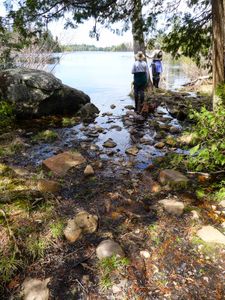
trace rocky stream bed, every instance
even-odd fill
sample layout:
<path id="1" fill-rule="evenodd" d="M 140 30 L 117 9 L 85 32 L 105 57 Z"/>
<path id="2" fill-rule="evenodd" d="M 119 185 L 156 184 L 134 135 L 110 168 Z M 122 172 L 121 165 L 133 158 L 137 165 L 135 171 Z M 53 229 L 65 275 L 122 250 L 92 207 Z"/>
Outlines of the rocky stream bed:
<path id="1" fill-rule="evenodd" d="M 159 93 L 153 99 L 159 107 L 145 118 L 135 114 L 132 107 L 126 105 L 120 113 L 115 114 L 116 103 L 112 105 L 108 112 L 102 113 L 91 123 L 83 123 L 76 117 L 68 119 L 56 118 L 47 118 L 20 123 L 19 127 L 1 135 L 1 170 L 0 231 L 1 253 L 11 265 L 0 260 L 2 284 L 0 299 L 57 299 L 61 300 L 78 299 L 158 299 L 178 299 L 224 299 L 224 252 L 225 238 L 224 233 L 225 209 L 224 201 L 215 203 L 198 199 L 195 192 L 198 186 L 202 184 L 200 178 L 171 168 L 167 158 L 172 153 L 188 154 L 187 150 L 181 150 L 181 133 L 188 124 L 186 117 L 189 102 L 203 103 L 205 99 L 192 97 L 188 95 Z"/>

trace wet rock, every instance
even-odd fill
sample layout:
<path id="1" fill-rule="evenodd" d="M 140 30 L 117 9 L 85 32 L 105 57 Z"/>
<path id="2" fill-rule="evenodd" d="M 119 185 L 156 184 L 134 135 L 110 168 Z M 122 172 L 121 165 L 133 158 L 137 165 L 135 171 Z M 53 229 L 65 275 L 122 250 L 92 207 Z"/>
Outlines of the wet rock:
<path id="1" fill-rule="evenodd" d="M 91 131 L 93 132 L 90 131 L 89 133 L 88 131 L 86 135 L 90 137 L 93 137 L 94 138 L 99 136 L 99 133 L 97 132 Z"/>
<path id="2" fill-rule="evenodd" d="M 130 110 L 134 110 L 134 106 L 130 105 L 128 105 L 123 108 Z"/>
<path id="3" fill-rule="evenodd" d="M 134 123 L 130 120 L 125 120 L 124 123 L 125 126 L 132 126 L 133 124 Z"/>
<path id="4" fill-rule="evenodd" d="M 58 182 L 49 180 L 44 180 L 44 179 L 42 180 L 38 180 L 37 185 L 38 191 L 43 192 L 55 193 L 59 192 L 60 188 L 61 190 L 61 186 Z"/>
<path id="5" fill-rule="evenodd" d="M 102 113 L 102 117 L 108 116 L 112 116 L 114 114 L 110 112 L 104 112 L 106 113 Z"/>
<path id="6" fill-rule="evenodd" d="M 111 150 L 113 151 L 108 151 L 106 154 L 109 156 L 113 156 L 118 152 Z"/>
<path id="7" fill-rule="evenodd" d="M 99 113 L 100 112 L 98 108 L 92 103 L 88 103 L 81 107 L 81 109 L 79 111 L 79 116 L 80 116 L 82 120 L 93 120 Z"/>
<path id="8" fill-rule="evenodd" d="M 153 140 L 146 138 L 144 138 L 144 137 L 140 139 L 140 143 L 146 145 L 151 145 L 155 142 Z"/>
<path id="9" fill-rule="evenodd" d="M 114 255 L 118 257 L 123 257 L 125 256 L 124 252 L 119 244 L 115 242 L 112 240 L 105 240 L 101 242 L 96 249 L 96 254 L 98 258 L 99 259 L 101 260 L 102 259 L 113 256 Z"/>
<path id="10" fill-rule="evenodd" d="M 122 129 L 123 128 L 117 125 L 112 125 L 110 128 L 110 130 L 115 129 L 117 131 L 121 131 Z"/>
<path id="11" fill-rule="evenodd" d="M 91 165 L 87 165 L 84 171 L 84 175 L 86 176 L 90 176 L 94 175 L 95 172 L 94 171 L 93 167 Z"/>
<path id="12" fill-rule="evenodd" d="M 115 121 L 111 119 L 109 119 L 105 122 L 108 124 L 111 123 L 115 123 Z"/>
<path id="13" fill-rule="evenodd" d="M 57 155 L 51 157 L 47 159 L 42 162 L 43 166 L 44 166 L 49 170 L 55 174 L 53 175 L 60 176 L 64 176 L 70 168 L 83 164 L 86 160 L 85 159 L 80 153 L 76 152 L 64 152 Z"/>
<path id="14" fill-rule="evenodd" d="M 225 245 L 225 235 L 223 234 L 218 230 L 212 226 L 208 225 L 209 226 L 203 226 L 199 231 L 198 229 L 197 236 L 200 238 L 205 242 L 208 243 L 216 243 Z"/>
<path id="15" fill-rule="evenodd" d="M 110 137 L 108 140 L 103 143 L 103 146 L 107 148 L 113 148 L 117 146 L 117 145 Z"/>
<path id="16" fill-rule="evenodd" d="M 100 133 L 104 132 L 105 129 L 103 127 L 96 125 L 95 127 L 96 131 Z"/>
<path id="17" fill-rule="evenodd" d="M 166 124 L 159 124 L 158 126 L 161 130 L 165 130 L 166 131 L 170 129 L 170 126 Z"/>
<path id="18" fill-rule="evenodd" d="M 82 234 L 89 233 L 94 233 L 97 229 L 98 222 L 98 218 L 96 215 L 92 215 L 85 211 L 81 211 L 72 219 L 68 220 L 67 226 L 64 230 L 64 234 L 67 240 L 71 243 L 73 243 L 80 238 Z"/>
<path id="19" fill-rule="evenodd" d="M 93 144 L 91 145 L 90 146 L 90 150 L 93 151 L 98 151 L 99 150 L 99 146 Z"/>
<path id="20" fill-rule="evenodd" d="M 137 123 L 142 123 L 146 120 L 145 119 L 142 115 L 136 114 L 134 117 L 134 121 Z"/>
<path id="21" fill-rule="evenodd" d="M 163 199 L 165 200 L 160 200 L 159 203 L 162 204 L 164 209 L 169 213 L 176 216 L 181 216 L 183 213 L 185 207 L 183 203 L 174 199 Z"/>
<path id="22" fill-rule="evenodd" d="M 125 150 L 126 155 L 127 154 L 136 156 L 138 154 L 139 150 L 136 146 L 132 147 L 131 147 Z"/>
<path id="23" fill-rule="evenodd" d="M 135 111 L 131 110 L 130 110 L 128 111 L 127 111 L 125 116 L 124 117 L 125 119 L 129 118 L 127 119 L 132 118 L 133 118 L 137 116 L 137 113 Z"/>
<path id="24" fill-rule="evenodd" d="M 164 115 L 167 111 L 166 109 L 160 106 L 158 108 L 157 106 L 156 113 L 160 115 Z"/>
<path id="25" fill-rule="evenodd" d="M 170 132 L 174 134 L 179 133 L 181 132 L 180 128 L 175 126 L 171 126 L 169 130 Z"/>
<path id="26" fill-rule="evenodd" d="M 49 290 L 47 286 L 50 281 L 50 278 L 48 278 L 42 281 L 38 279 L 34 279 L 26 278 L 22 285 L 22 290 L 21 295 L 22 295 L 24 300 L 48 300 L 50 295 Z"/>
<path id="27" fill-rule="evenodd" d="M 109 107 L 112 109 L 115 109 L 116 107 L 117 106 L 113 104 Z"/>
<path id="28" fill-rule="evenodd" d="M 162 149 L 165 145 L 165 143 L 163 142 L 159 142 L 155 144 L 154 147 L 160 149 Z"/>
<path id="29" fill-rule="evenodd" d="M 87 127 L 82 127 L 81 126 L 80 131 L 84 131 L 84 132 L 89 130 L 89 128 Z"/>
<path id="30" fill-rule="evenodd" d="M 171 169 L 166 169 L 161 171 L 160 170 L 159 179 L 160 183 L 161 183 L 165 185 L 169 185 L 171 187 L 175 187 L 179 188 L 186 187 L 189 181 L 187 177 L 178 171 Z"/>

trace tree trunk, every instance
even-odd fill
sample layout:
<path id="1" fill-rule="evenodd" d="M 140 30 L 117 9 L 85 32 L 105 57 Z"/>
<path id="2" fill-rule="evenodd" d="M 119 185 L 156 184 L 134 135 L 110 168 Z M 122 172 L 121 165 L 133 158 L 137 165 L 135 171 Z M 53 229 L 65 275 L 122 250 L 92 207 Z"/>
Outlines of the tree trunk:
<path id="1" fill-rule="evenodd" d="M 145 54 L 144 32 L 144 24 L 142 16 L 142 4 L 141 0 L 133 0 L 133 13 L 131 19 L 132 26 L 133 44 L 133 48 L 135 55 L 138 51 L 142 51 Z"/>
<path id="2" fill-rule="evenodd" d="M 225 76 L 224 73 L 224 44 L 225 40 L 224 35 L 224 6 L 223 4 L 224 0 L 212 0 L 212 16 L 213 38 L 213 109 L 215 110 L 218 106 L 220 101 L 218 96 L 216 94 L 216 89 L 219 84 L 224 83 Z"/>
<path id="3" fill-rule="evenodd" d="M 138 51 L 142 51 L 146 57 L 145 45 L 144 36 L 144 23 L 142 15 L 142 1 L 140 0 L 132 0 L 133 4 L 133 12 L 131 18 L 132 27 L 133 43 L 133 50 L 135 55 Z M 149 81 L 148 88 L 152 90 L 154 88 L 153 87 L 149 74 L 148 83 Z M 147 58 L 146 61 L 147 63 Z"/>

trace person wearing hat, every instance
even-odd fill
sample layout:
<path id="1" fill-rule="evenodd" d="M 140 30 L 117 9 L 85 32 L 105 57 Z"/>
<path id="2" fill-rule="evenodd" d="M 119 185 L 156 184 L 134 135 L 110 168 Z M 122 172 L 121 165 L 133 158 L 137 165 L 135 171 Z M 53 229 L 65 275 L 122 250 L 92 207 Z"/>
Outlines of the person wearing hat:
<path id="1" fill-rule="evenodd" d="M 160 75 L 161 77 L 162 69 L 162 60 L 163 54 L 161 48 L 159 44 L 157 44 L 155 45 L 155 49 L 153 52 L 151 56 L 146 55 L 148 56 L 147 57 L 152 59 L 151 67 L 152 73 L 153 86 L 157 88 L 159 87 Z"/>
<path id="2" fill-rule="evenodd" d="M 146 85 L 147 87 L 148 79 L 148 66 L 145 60 L 145 56 L 142 51 L 139 51 L 135 56 L 135 63 L 133 64 L 132 73 L 134 76 L 134 93 L 135 105 L 135 109 L 136 113 L 141 111 L 141 107 L 144 101 L 144 92 Z"/>

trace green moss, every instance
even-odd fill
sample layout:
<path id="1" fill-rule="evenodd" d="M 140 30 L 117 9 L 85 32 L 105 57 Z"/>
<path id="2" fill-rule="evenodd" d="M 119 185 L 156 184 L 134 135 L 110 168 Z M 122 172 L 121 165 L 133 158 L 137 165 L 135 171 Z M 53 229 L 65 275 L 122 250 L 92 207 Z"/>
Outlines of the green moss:
<path id="1" fill-rule="evenodd" d="M 73 126 L 77 124 L 78 124 L 78 120 L 77 117 L 67 118 L 69 117 L 64 117 L 62 120 L 62 125 L 65 127 L 69 126 Z"/>
<path id="2" fill-rule="evenodd" d="M 103 289 L 107 289 L 111 287 L 113 283 L 112 277 L 112 273 L 115 273 L 116 271 L 121 272 L 125 270 L 126 266 L 127 266 L 131 263 L 130 262 L 128 258 L 120 258 L 114 255 L 113 256 L 102 259 L 99 264 L 101 275 L 100 283 Z"/>
<path id="3" fill-rule="evenodd" d="M 18 153 L 22 150 L 24 149 L 24 144 L 22 143 L 14 143 L 16 144 L 12 144 L 1 146 L 0 147 L 0 157 L 10 156 L 14 155 Z"/>
<path id="4" fill-rule="evenodd" d="M 38 258 L 43 257 L 45 252 L 49 245 L 49 242 L 46 237 L 38 237 L 35 235 L 33 235 L 29 237 L 28 238 L 26 241 L 26 246 L 29 256 L 30 254 L 33 258 L 34 259 Z"/>
<path id="5" fill-rule="evenodd" d="M 40 132 L 32 138 L 32 141 L 36 142 L 40 141 L 51 142 L 55 141 L 58 137 L 58 134 L 55 132 L 51 130 L 47 130 Z"/>
<path id="6" fill-rule="evenodd" d="M 152 224 L 148 226 L 148 231 L 149 229 L 152 233 L 152 231 L 155 232 L 157 231 L 158 227 L 158 225 L 154 224 Z"/>
<path id="7" fill-rule="evenodd" d="M 12 105 L 5 101 L 0 101 L 0 127 L 5 127 L 11 125 L 15 117 L 13 112 L 13 108 Z"/>
<path id="8" fill-rule="evenodd" d="M 9 167 L 4 164 L 0 163 L 0 175 L 4 175 L 7 174 L 8 170 L 9 172 Z"/>
<path id="9" fill-rule="evenodd" d="M 65 226 L 65 224 L 64 220 L 58 220 L 54 222 L 55 223 L 50 224 L 50 228 L 52 237 L 54 238 L 58 238 L 62 236 L 63 234 L 63 230 Z"/>

